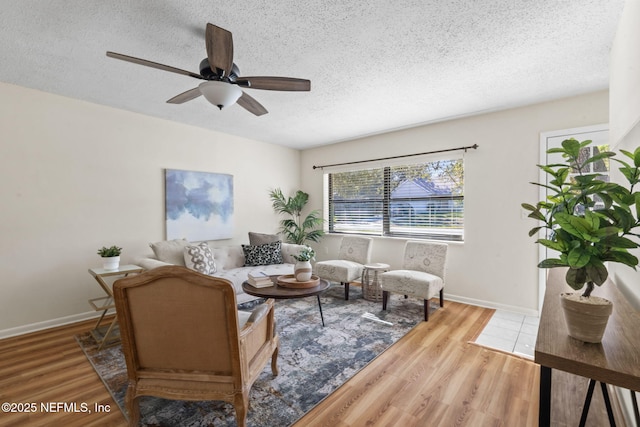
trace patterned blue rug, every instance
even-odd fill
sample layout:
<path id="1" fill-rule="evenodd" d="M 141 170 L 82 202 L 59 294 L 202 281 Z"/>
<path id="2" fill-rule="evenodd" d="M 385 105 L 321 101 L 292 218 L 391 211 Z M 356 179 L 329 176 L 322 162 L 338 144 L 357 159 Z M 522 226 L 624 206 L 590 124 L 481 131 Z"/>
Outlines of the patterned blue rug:
<path id="1" fill-rule="evenodd" d="M 273 378 L 269 363 L 251 389 L 247 426 L 287 426 L 292 424 L 414 327 L 423 318 L 423 302 L 392 295 L 388 311 L 382 312 L 380 302 L 372 302 L 362 299 L 360 288 L 352 288 L 349 302 L 344 300 L 344 289 L 340 286 L 332 286 L 321 297 L 326 327 L 322 327 L 316 297 L 276 301 L 275 310 L 277 329 L 280 336 L 280 349 L 278 359 L 279 375 Z M 143 396 L 140 400 L 142 426 L 236 426 L 235 412 L 231 404 L 215 401 L 191 402 L 175 401 Z M 94 341 L 88 333 L 75 337 L 126 418 L 124 403 L 127 381 L 125 360 L 119 345 L 97 351 Z M 363 317 L 366 313 L 375 315 L 379 320 Z"/>

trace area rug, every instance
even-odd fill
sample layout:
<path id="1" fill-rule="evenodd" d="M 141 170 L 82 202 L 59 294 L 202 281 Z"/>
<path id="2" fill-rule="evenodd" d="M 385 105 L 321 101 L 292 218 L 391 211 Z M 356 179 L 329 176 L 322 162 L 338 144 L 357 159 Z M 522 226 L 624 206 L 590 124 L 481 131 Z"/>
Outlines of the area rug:
<path id="1" fill-rule="evenodd" d="M 280 349 L 278 359 L 279 375 L 273 378 L 269 363 L 251 388 L 247 426 L 287 426 L 292 424 L 414 327 L 423 318 L 423 307 L 421 302 L 403 299 L 400 295 L 391 300 L 388 311 L 381 311 L 381 302 L 372 302 L 362 299 L 358 288 L 352 289 L 350 301 L 344 301 L 344 288 L 334 285 L 321 296 L 325 327 L 322 326 L 316 297 L 276 301 L 275 310 L 277 329 L 280 336 Z M 140 400 L 142 426 L 236 426 L 235 412 L 231 404 L 215 401 L 191 402 L 175 401 L 143 396 Z M 84 352 L 125 416 L 124 401 L 127 382 L 125 361 L 120 345 L 98 350 L 89 332 L 76 337 Z"/>

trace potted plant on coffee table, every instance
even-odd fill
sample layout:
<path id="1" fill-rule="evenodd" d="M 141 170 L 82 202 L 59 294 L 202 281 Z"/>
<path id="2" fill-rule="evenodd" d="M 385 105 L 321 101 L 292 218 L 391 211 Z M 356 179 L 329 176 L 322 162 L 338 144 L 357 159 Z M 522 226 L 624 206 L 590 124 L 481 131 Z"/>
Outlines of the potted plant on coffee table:
<path id="1" fill-rule="evenodd" d="M 608 151 L 600 152 L 590 157 L 584 155 L 584 150 L 592 141 L 580 141 L 569 139 L 562 142 L 562 147 L 550 149 L 546 152 L 562 154 L 563 162 L 546 165 L 538 165 L 549 177 L 548 184 L 532 183 L 547 188 L 547 199 L 534 205 L 523 203 L 522 207 L 530 212 L 529 217 L 544 223 L 532 229 L 528 236 L 534 236 L 541 230 L 547 230 L 547 236 L 538 238 L 536 242 L 557 252 L 556 256 L 541 261 L 537 267 L 545 268 L 567 267 L 566 283 L 576 291 L 583 289 L 582 293 L 561 293 L 561 300 L 569 335 L 584 342 L 600 342 L 612 309 L 611 301 L 591 295 L 594 287 L 602 285 L 608 277 L 607 262 L 620 263 L 635 268 L 638 264 L 638 259 L 628 251 L 639 245 L 628 237 L 638 238 L 634 230 L 640 223 L 638 219 L 640 211 L 640 192 L 634 190 L 640 179 L 640 147 L 633 152 L 620 150 L 631 162 L 614 159 L 616 153 Z M 605 181 L 599 173 L 588 173 L 590 164 L 614 160 L 620 164 L 620 171 L 627 182 L 623 185 Z"/>
<path id="2" fill-rule="evenodd" d="M 312 276 L 312 267 L 310 261 L 315 259 L 315 253 L 313 249 L 309 247 L 303 248 L 298 255 L 293 255 L 297 262 L 294 267 L 294 276 L 297 281 L 301 282 L 305 282 L 310 280 Z"/>
<path id="3" fill-rule="evenodd" d="M 120 255 L 123 248 L 115 246 L 107 247 L 104 246 L 96 252 L 102 257 L 103 261 L 103 268 L 106 270 L 117 270 L 119 266 L 120 259 Z"/>

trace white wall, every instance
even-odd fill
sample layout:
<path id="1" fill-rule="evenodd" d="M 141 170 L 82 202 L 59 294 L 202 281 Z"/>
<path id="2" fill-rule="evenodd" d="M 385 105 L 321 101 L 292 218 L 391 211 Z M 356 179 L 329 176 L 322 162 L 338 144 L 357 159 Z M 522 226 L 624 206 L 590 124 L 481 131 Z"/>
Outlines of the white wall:
<path id="1" fill-rule="evenodd" d="M 625 6 L 611 51 L 610 76 L 610 134 L 616 149 L 624 149 L 633 152 L 640 144 L 640 0 L 626 0 Z M 614 274 L 614 281 L 618 287 L 636 309 L 640 310 L 640 272 L 622 265 L 615 265 L 610 266 Z M 636 425 L 634 417 L 631 397 L 628 391 L 624 389 L 616 388 L 617 396 L 625 414 L 627 425 Z M 613 178 L 619 182 L 623 182 L 623 177 L 619 175 Z M 640 250 L 635 250 L 634 254 L 640 258 Z"/>
<path id="2" fill-rule="evenodd" d="M 596 93 L 530 106 L 430 125 L 302 151 L 302 186 L 309 194 L 317 209 L 322 209 L 322 170 L 313 170 L 311 166 L 423 152 L 479 144 L 479 149 L 469 151 L 465 156 L 465 242 L 451 244 L 447 273 L 446 297 L 477 304 L 529 313 L 537 313 L 538 255 L 534 239 L 528 237 L 528 230 L 535 225 L 535 221 L 522 218 L 521 202 L 536 203 L 539 189 L 528 182 L 538 181 L 539 141 L 540 132 L 604 123 L 608 122 L 608 92 L 602 91 Z M 405 239 L 375 238 L 372 261 L 389 263 L 394 267 L 399 267 Z M 319 250 L 318 259 L 326 259 L 337 256 L 339 237 L 328 236 Z"/>
<path id="3" fill-rule="evenodd" d="M 640 124 L 640 0 L 626 0 L 625 5 L 611 50 L 610 75 L 610 133 L 612 142 L 616 143 L 626 138 L 631 133 L 633 128 Z"/>
<path id="4" fill-rule="evenodd" d="M 623 149 L 633 152 L 640 144 L 640 0 L 627 0 L 613 45 L 611 54 L 610 81 L 611 92 L 610 101 L 610 134 L 616 150 Z M 640 310 L 640 273 L 625 266 L 613 265 L 613 269 L 617 278 L 616 283 L 629 298 L 632 303 Z M 624 182 L 623 177 L 619 173 L 615 179 L 619 182 Z M 635 255 L 640 257 L 640 250 L 636 250 Z"/>
<path id="5" fill-rule="evenodd" d="M 115 244 L 124 247 L 123 263 L 149 251 L 146 243 L 164 239 L 164 194 L 163 169 L 169 168 L 234 174 L 236 225 L 235 237 L 219 244 L 245 243 L 248 230 L 276 232 L 278 218 L 272 211 L 266 191 L 279 186 L 287 193 L 300 188 L 310 193 L 312 209 L 322 209 L 322 171 L 311 169 L 313 165 L 427 151 L 477 143 L 481 147 L 466 154 L 466 241 L 462 244 L 452 244 L 446 292 L 449 298 L 533 313 L 537 306 L 537 254 L 534 242 L 526 236 L 533 222 L 521 218 L 520 202 L 535 202 L 538 191 L 527 182 L 536 180 L 539 132 L 606 122 L 608 114 L 607 92 L 600 92 L 554 102 L 446 122 L 303 151 L 284 148 L 0 83 L 0 196 L 3 204 L 0 213 L 0 337 L 65 320 L 72 321 L 87 315 L 89 308 L 86 300 L 102 294 L 87 269 L 101 264 L 95 252 L 100 246 Z M 379 238 L 375 241 L 373 259 L 399 266 L 404 240 Z M 338 239 L 328 235 L 319 249 L 319 260 L 336 256 Z"/>
<path id="6" fill-rule="evenodd" d="M 125 263 L 149 251 L 148 242 L 164 240 L 164 168 L 233 174 L 234 178 L 235 200 L 235 235 L 233 239 L 220 241 L 220 245 L 246 243 L 248 231 L 276 232 L 279 218 L 273 213 L 268 196 L 268 189 L 280 186 L 286 194 L 300 187 L 300 151 L 227 135 L 10 85 L 0 83 L 0 273 L 0 337 L 42 325 L 80 318 L 90 310 L 87 299 L 101 296 L 101 290 L 86 269 L 102 265 L 95 251 L 102 246 L 118 245 L 125 248 L 121 260 Z"/>

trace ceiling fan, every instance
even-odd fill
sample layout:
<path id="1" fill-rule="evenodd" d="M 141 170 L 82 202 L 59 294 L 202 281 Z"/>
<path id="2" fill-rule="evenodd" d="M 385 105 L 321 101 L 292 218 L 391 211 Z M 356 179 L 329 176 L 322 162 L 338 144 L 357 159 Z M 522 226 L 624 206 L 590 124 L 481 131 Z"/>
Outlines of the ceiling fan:
<path id="1" fill-rule="evenodd" d="M 310 91 L 310 81 L 303 79 L 284 77 L 261 76 L 253 77 L 240 77 L 238 67 L 233 61 L 233 46 L 232 33 L 209 22 L 206 27 L 206 45 L 207 57 L 200 62 L 200 74 L 138 58 L 113 52 L 107 51 L 106 56 L 203 80 L 199 86 L 182 93 L 168 100 L 167 103 L 180 104 L 194 99 L 202 95 L 211 103 L 221 109 L 237 102 L 242 107 L 255 115 L 260 116 L 268 112 L 259 102 L 239 88 L 245 88 L 282 91 Z"/>

